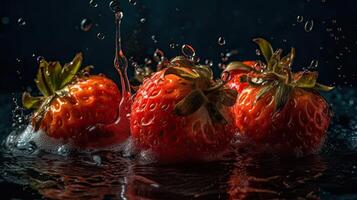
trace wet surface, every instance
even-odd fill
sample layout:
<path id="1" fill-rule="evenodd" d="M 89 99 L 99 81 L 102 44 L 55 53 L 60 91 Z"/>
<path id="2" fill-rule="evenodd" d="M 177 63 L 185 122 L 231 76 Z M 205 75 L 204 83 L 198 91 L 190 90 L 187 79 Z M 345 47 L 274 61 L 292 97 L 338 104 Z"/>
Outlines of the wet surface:
<path id="1" fill-rule="evenodd" d="M 252 155 L 247 151 L 234 152 L 224 160 L 206 163 L 161 166 L 156 164 L 142 164 L 134 158 L 123 157 L 120 152 L 105 151 L 67 156 L 60 156 L 37 151 L 33 153 L 17 153 L 8 151 L 2 146 L 0 157 L 0 186 L 3 191 L 9 191 L 2 194 L 2 199 L 14 198 L 19 199 L 136 199 L 233 199 L 357 199 L 357 192 L 355 188 L 357 184 L 357 95 L 354 89 L 338 89 L 326 96 L 331 104 L 335 114 L 329 133 L 327 142 L 320 155 L 296 159 L 282 159 L 271 157 L 260 158 Z M 0 125 L 2 142 L 11 131 L 11 112 L 14 107 L 11 95 L 1 95 L 1 110 L 4 120 Z"/>

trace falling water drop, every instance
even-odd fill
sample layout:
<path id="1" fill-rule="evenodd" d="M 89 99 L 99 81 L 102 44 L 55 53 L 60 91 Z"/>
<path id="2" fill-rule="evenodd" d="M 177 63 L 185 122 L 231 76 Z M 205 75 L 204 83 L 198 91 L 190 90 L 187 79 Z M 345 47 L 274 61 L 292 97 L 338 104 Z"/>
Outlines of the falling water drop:
<path id="1" fill-rule="evenodd" d="M 115 13 L 120 12 L 120 8 L 119 1 L 118 0 L 114 0 L 110 2 L 109 6 L 111 10 Z"/>
<path id="2" fill-rule="evenodd" d="M 313 20 L 310 20 L 306 21 L 304 28 L 305 32 L 309 32 L 312 31 L 314 24 Z"/>
<path id="3" fill-rule="evenodd" d="M 319 62 L 317 61 L 319 60 L 313 59 L 308 67 L 309 70 L 316 70 L 318 66 Z"/>
<path id="4" fill-rule="evenodd" d="M 192 59 L 194 58 L 196 54 L 194 48 L 191 46 L 187 44 L 184 44 L 181 49 L 181 51 L 184 56 L 189 58 Z"/>
<path id="5" fill-rule="evenodd" d="M 155 44 L 156 43 L 158 42 L 155 35 L 152 35 L 151 38 Z"/>
<path id="6" fill-rule="evenodd" d="M 87 18 L 84 18 L 81 22 L 80 26 L 81 30 L 86 32 L 90 30 L 92 28 L 93 24 L 92 20 Z"/>
<path id="7" fill-rule="evenodd" d="M 260 50 L 258 49 L 256 49 L 256 55 L 260 56 L 261 54 Z"/>
<path id="8" fill-rule="evenodd" d="M 299 23 L 303 22 L 304 19 L 303 16 L 297 16 L 297 22 Z"/>
<path id="9" fill-rule="evenodd" d="M 156 49 L 153 55 L 154 60 L 155 62 L 159 62 L 165 59 L 165 56 L 163 51 L 159 49 Z"/>
<path id="10" fill-rule="evenodd" d="M 145 18 L 141 18 L 140 21 L 141 23 L 145 23 L 146 21 L 146 19 Z"/>
<path id="11" fill-rule="evenodd" d="M 137 4 L 136 0 L 129 0 L 129 3 L 134 6 Z"/>
<path id="12" fill-rule="evenodd" d="M 219 37 L 218 40 L 218 44 L 222 46 L 226 44 L 226 41 L 224 37 Z"/>
<path id="13" fill-rule="evenodd" d="M 103 40 L 105 38 L 105 34 L 100 32 L 97 34 L 97 38 L 101 40 Z"/>
<path id="14" fill-rule="evenodd" d="M 176 45 L 174 44 L 176 43 L 170 43 L 170 45 L 169 45 L 171 49 L 174 49 Z"/>
<path id="15" fill-rule="evenodd" d="M 27 22 L 22 18 L 19 18 L 18 21 L 17 21 L 19 26 L 22 27 L 26 26 Z"/>
<path id="16" fill-rule="evenodd" d="M 89 3 L 90 6 L 94 8 L 98 7 L 98 4 L 96 0 L 90 0 Z"/>

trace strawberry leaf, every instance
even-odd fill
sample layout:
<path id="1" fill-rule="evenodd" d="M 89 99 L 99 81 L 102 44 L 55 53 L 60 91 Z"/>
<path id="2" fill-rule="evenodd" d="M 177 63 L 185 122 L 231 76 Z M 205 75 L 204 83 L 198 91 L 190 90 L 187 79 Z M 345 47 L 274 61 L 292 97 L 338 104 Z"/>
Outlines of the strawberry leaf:
<path id="1" fill-rule="evenodd" d="M 316 83 L 314 87 L 314 89 L 321 91 L 327 92 L 330 91 L 334 89 L 335 88 L 331 86 L 327 86 L 322 84 Z"/>
<path id="2" fill-rule="evenodd" d="M 257 44 L 258 44 L 259 47 L 261 52 L 265 59 L 267 63 L 269 62 L 271 58 L 273 53 L 273 49 L 270 43 L 266 40 L 262 38 L 256 38 L 252 40 Z"/>
<path id="3" fill-rule="evenodd" d="M 189 72 L 183 68 L 177 67 L 168 67 L 164 73 L 164 76 L 171 74 L 175 75 L 186 80 L 193 81 L 198 79 L 199 77 L 199 75 L 192 72 Z"/>
<path id="4" fill-rule="evenodd" d="M 63 88 L 65 86 L 72 81 L 75 76 L 79 70 L 82 63 L 83 58 L 81 53 L 78 53 L 70 63 L 66 64 L 65 65 L 62 69 L 61 76 L 60 85 L 59 89 Z"/>
<path id="5" fill-rule="evenodd" d="M 296 87 L 305 88 L 314 88 L 316 84 L 316 81 L 318 76 L 318 72 L 301 72 L 303 73 L 298 73 L 295 77 L 295 83 Z"/>
<path id="6" fill-rule="evenodd" d="M 207 99 L 206 97 L 200 89 L 195 89 L 197 90 L 194 90 L 179 102 L 176 104 L 174 110 L 175 114 L 179 115 L 180 116 L 186 116 L 191 114 L 198 110 L 206 101 L 207 103 Z"/>
<path id="7" fill-rule="evenodd" d="M 24 92 L 22 96 L 22 103 L 24 108 L 29 109 L 35 109 L 39 108 L 43 100 L 43 98 L 41 97 L 32 97 L 29 92 Z"/>
<path id="8" fill-rule="evenodd" d="M 48 96 L 52 94 L 50 89 L 47 84 L 47 82 L 45 76 L 45 70 L 48 65 L 48 62 L 46 60 L 42 59 L 40 62 L 39 67 L 35 81 L 36 84 L 39 90 L 44 96 Z"/>
<path id="9" fill-rule="evenodd" d="M 280 83 L 277 88 L 275 95 L 275 108 L 276 112 L 278 112 L 283 109 L 289 99 L 291 94 L 292 88 L 291 86 L 283 83 Z"/>
<path id="10" fill-rule="evenodd" d="M 244 63 L 238 61 L 234 61 L 230 63 L 229 63 L 224 71 L 228 71 L 227 72 L 234 70 L 238 70 L 248 72 L 255 71 L 255 69 L 249 66 L 244 64 Z"/>
<path id="11" fill-rule="evenodd" d="M 259 101 L 263 96 L 274 88 L 276 84 L 272 83 L 273 84 L 269 84 L 267 85 L 262 87 L 257 94 L 255 100 L 255 102 Z"/>

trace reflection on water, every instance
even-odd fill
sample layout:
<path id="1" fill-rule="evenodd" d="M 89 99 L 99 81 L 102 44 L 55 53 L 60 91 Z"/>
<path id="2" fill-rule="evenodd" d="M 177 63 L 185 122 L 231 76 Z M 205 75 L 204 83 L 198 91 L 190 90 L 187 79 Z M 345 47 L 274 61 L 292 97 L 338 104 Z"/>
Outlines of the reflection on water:
<path id="1" fill-rule="evenodd" d="M 338 90 L 327 97 L 333 106 L 335 115 L 328 139 L 322 154 L 305 158 L 285 160 L 272 157 L 260 157 L 251 155 L 246 151 L 241 149 L 234 152 L 224 160 L 214 162 L 179 165 L 170 165 L 162 166 L 155 164 L 142 164 L 134 158 L 123 157 L 121 152 L 106 151 L 67 156 L 63 156 L 36 151 L 32 153 L 10 152 L 2 148 L 0 156 L 0 186 L 2 190 L 9 191 L 1 196 L 5 199 L 11 198 L 24 199 L 38 199 L 42 197 L 53 199 L 356 199 L 357 171 L 356 131 L 357 127 L 357 109 L 355 105 L 357 98 L 354 90 Z"/>

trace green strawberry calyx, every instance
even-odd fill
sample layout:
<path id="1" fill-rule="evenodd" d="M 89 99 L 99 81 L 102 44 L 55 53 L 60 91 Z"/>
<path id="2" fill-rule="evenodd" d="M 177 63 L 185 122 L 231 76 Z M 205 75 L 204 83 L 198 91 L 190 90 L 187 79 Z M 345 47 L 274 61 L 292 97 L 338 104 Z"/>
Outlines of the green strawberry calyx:
<path id="1" fill-rule="evenodd" d="M 172 59 L 168 64 L 163 75 L 164 76 L 171 74 L 175 75 L 185 80 L 189 81 L 192 85 L 192 91 L 175 105 L 174 111 L 176 115 L 183 116 L 187 116 L 192 114 L 203 106 L 205 106 L 208 112 L 210 117 L 213 122 L 221 122 L 226 123 L 227 121 L 224 117 L 219 110 L 222 106 L 233 106 L 235 102 L 237 97 L 237 93 L 235 90 L 225 87 L 224 83 L 220 80 L 214 80 L 213 76 L 213 72 L 209 66 L 196 64 L 191 60 L 183 56 L 179 56 Z"/>
<path id="2" fill-rule="evenodd" d="M 292 66 L 295 56 L 295 49 L 291 48 L 290 52 L 286 55 L 282 57 L 282 49 L 278 49 L 274 51 L 270 43 L 266 40 L 262 38 L 257 38 L 252 40 L 259 46 L 260 51 L 263 56 L 265 61 L 257 61 L 255 66 L 251 67 L 246 65 L 242 62 L 236 61 L 230 63 L 224 71 L 227 72 L 234 70 L 239 70 L 247 72 L 246 74 L 241 77 L 241 81 L 249 83 L 250 86 L 257 87 L 261 87 L 261 88 L 256 97 L 256 101 L 260 100 L 263 96 L 272 90 L 275 90 L 275 107 L 276 111 L 280 111 L 289 99 L 293 88 L 299 88 L 307 90 L 326 91 L 331 91 L 333 87 L 324 85 L 317 82 L 318 75 L 318 71 L 308 71 L 292 72 Z"/>
<path id="3" fill-rule="evenodd" d="M 35 124 L 39 123 L 48 109 L 50 104 L 54 98 L 66 95 L 67 91 L 67 86 L 74 81 L 79 77 L 85 76 L 89 73 L 92 66 L 88 66 L 79 71 L 82 63 L 83 59 L 82 53 L 77 53 L 71 62 L 66 64 L 63 66 L 57 61 L 53 62 L 49 62 L 44 59 L 40 59 L 39 66 L 35 81 L 37 87 L 41 95 L 42 96 L 33 96 L 28 92 L 24 92 L 22 96 L 22 103 L 24 108 L 29 109 L 35 110 L 33 117 Z"/>

